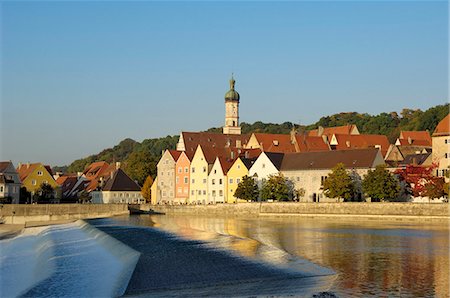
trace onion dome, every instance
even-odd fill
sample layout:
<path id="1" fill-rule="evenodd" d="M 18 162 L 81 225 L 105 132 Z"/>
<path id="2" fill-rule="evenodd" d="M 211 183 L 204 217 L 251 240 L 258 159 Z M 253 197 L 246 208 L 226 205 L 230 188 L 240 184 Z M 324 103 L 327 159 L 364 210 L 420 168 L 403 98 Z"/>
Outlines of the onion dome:
<path id="1" fill-rule="evenodd" d="M 225 95 L 225 100 L 228 101 L 228 100 L 235 101 L 239 101 L 240 97 L 239 93 L 234 89 L 235 83 L 235 79 L 234 81 L 233 75 L 230 80 L 230 89 Z"/>

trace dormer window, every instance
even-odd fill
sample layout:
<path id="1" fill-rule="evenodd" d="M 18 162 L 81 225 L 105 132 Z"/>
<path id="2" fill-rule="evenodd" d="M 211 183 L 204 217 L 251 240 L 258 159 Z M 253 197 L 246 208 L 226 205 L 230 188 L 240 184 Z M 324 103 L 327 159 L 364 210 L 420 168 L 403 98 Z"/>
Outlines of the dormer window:
<path id="1" fill-rule="evenodd" d="M 37 174 L 38 176 L 42 176 L 43 174 L 43 172 L 42 171 L 38 171 Z"/>

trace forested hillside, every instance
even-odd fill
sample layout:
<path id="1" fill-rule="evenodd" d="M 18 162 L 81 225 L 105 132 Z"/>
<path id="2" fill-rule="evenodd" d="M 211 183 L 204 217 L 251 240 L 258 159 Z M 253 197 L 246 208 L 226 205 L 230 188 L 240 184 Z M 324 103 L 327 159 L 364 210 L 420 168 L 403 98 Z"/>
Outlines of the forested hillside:
<path id="1" fill-rule="evenodd" d="M 355 112 L 351 112 L 341 113 L 323 117 L 317 122 L 313 124 L 305 126 L 295 126 L 300 130 L 311 130 L 321 126 L 325 127 L 338 126 L 349 124 L 356 124 L 360 133 L 373 134 L 383 134 L 387 136 L 391 142 L 394 142 L 401 130 L 428 130 L 431 134 L 437 125 L 449 112 L 449 103 L 433 107 L 425 111 L 408 109 L 404 109 L 400 112 L 400 116 L 397 112 L 383 113 L 378 115 L 362 114 Z M 175 149 L 178 139 L 178 135 L 152 139 L 147 139 L 140 143 L 128 138 L 122 141 L 117 145 L 112 148 L 105 149 L 99 153 L 80 159 L 74 161 L 67 167 L 66 172 L 71 173 L 79 172 L 84 170 L 86 166 L 95 161 L 118 162 L 122 162 L 124 170 L 134 179 L 142 185 L 145 179 L 149 175 L 156 177 L 156 165 L 161 156 L 161 152 L 166 149 Z M 286 134 L 290 132 L 293 126 L 292 122 L 285 122 L 281 124 L 267 123 L 258 121 L 252 124 L 241 123 L 242 133 L 246 134 L 254 132 L 282 134 Z M 223 128 L 211 128 L 206 131 L 221 133 Z M 58 169 L 64 169 L 64 167 L 58 167 Z"/>

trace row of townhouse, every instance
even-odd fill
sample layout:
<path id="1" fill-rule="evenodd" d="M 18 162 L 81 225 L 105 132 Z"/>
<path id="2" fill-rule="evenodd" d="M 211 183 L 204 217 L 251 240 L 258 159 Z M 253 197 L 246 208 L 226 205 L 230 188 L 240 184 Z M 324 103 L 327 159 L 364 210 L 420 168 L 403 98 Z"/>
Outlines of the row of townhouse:
<path id="1" fill-rule="evenodd" d="M 322 191 L 322 183 L 332 168 L 339 162 L 344 163 L 349 170 L 361 177 L 377 165 L 386 163 L 392 171 L 412 164 L 420 166 L 430 166 L 437 163 L 436 175 L 441 176 L 445 174 L 450 156 L 448 147 L 449 141 L 448 116 L 440 122 L 432 136 L 427 131 L 401 131 L 396 143 L 391 145 L 385 136 L 360 134 L 355 125 L 330 128 L 322 128 L 308 133 L 299 134 L 294 131 L 289 135 L 254 133 L 250 135 L 226 135 L 222 134 L 182 132 L 176 150 L 166 150 L 157 166 L 157 177 L 152 189 L 152 203 L 187 204 L 233 203 L 238 201 L 234 195 L 236 188 L 243 176 L 248 175 L 258 180 L 260 185 L 270 175 L 280 173 L 291 179 L 296 187 L 305 189 L 304 201 L 313 201 L 326 200 Z"/>
<path id="2" fill-rule="evenodd" d="M 152 202 L 158 204 L 200 204 L 235 203 L 239 200 L 234 196 L 237 187 L 244 176 L 249 176 L 256 180 L 259 186 L 271 175 L 281 174 L 290 180 L 296 189 L 304 188 L 305 193 L 301 201 L 310 202 L 327 201 L 323 194 L 323 183 L 332 168 L 338 163 L 344 163 L 347 169 L 361 177 L 366 174 L 368 170 L 373 169 L 378 165 L 385 163 L 380 150 L 376 148 L 347 150 L 309 152 L 299 153 L 292 152 L 288 153 L 267 152 L 253 149 L 241 151 L 240 155 L 233 159 L 221 156 L 209 157 L 204 148 L 200 144 L 189 166 L 179 166 L 178 161 L 184 152 L 174 154 L 174 151 L 167 150 L 160 162 L 166 165 L 172 164 L 171 168 L 165 167 L 164 171 L 158 167 L 158 181 L 154 184 L 161 185 L 160 174 L 164 177 L 163 189 L 156 187 L 156 192 L 152 194 Z M 181 183 L 178 175 L 172 175 L 176 172 L 181 174 L 183 179 Z M 178 155 L 178 160 L 173 157 Z"/>

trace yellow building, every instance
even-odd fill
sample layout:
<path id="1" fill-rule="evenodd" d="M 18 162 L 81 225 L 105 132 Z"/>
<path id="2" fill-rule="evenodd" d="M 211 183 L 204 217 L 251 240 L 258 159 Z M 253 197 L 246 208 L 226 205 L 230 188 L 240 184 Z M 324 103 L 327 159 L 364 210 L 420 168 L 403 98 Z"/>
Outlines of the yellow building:
<path id="1" fill-rule="evenodd" d="M 251 159 L 238 157 L 228 171 L 227 176 L 227 190 L 226 203 L 235 203 L 239 201 L 234 195 L 237 187 L 243 177 L 249 174 L 249 170 L 253 163 L 257 159 L 253 158 Z"/>
<path id="2" fill-rule="evenodd" d="M 190 182 L 189 186 L 190 192 L 189 199 L 189 203 L 201 204 L 205 204 L 208 199 L 208 183 L 209 163 L 204 151 L 199 144 L 194 155 L 191 162 L 190 177 Z M 211 161 L 211 168 L 212 166 L 214 161 Z"/>
<path id="3" fill-rule="evenodd" d="M 156 205 L 158 201 L 158 177 L 156 177 L 151 187 L 151 204 Z"/>
<path id="4" fill-rule="evenodd" d="M 20 162 L 17 171 L 22 182 L 22 186 L 26 187 L 27 191 L 31 192 L 32 195 L 39 189 L 42 184 L 49 184 L 55 190 L 54 194 L 55 198 L 61 198 L 61 194 L 60 187 L 53 178 L 51 174 L 51 168 L 40 163 L 32 163 L 22 164 Z"/>

